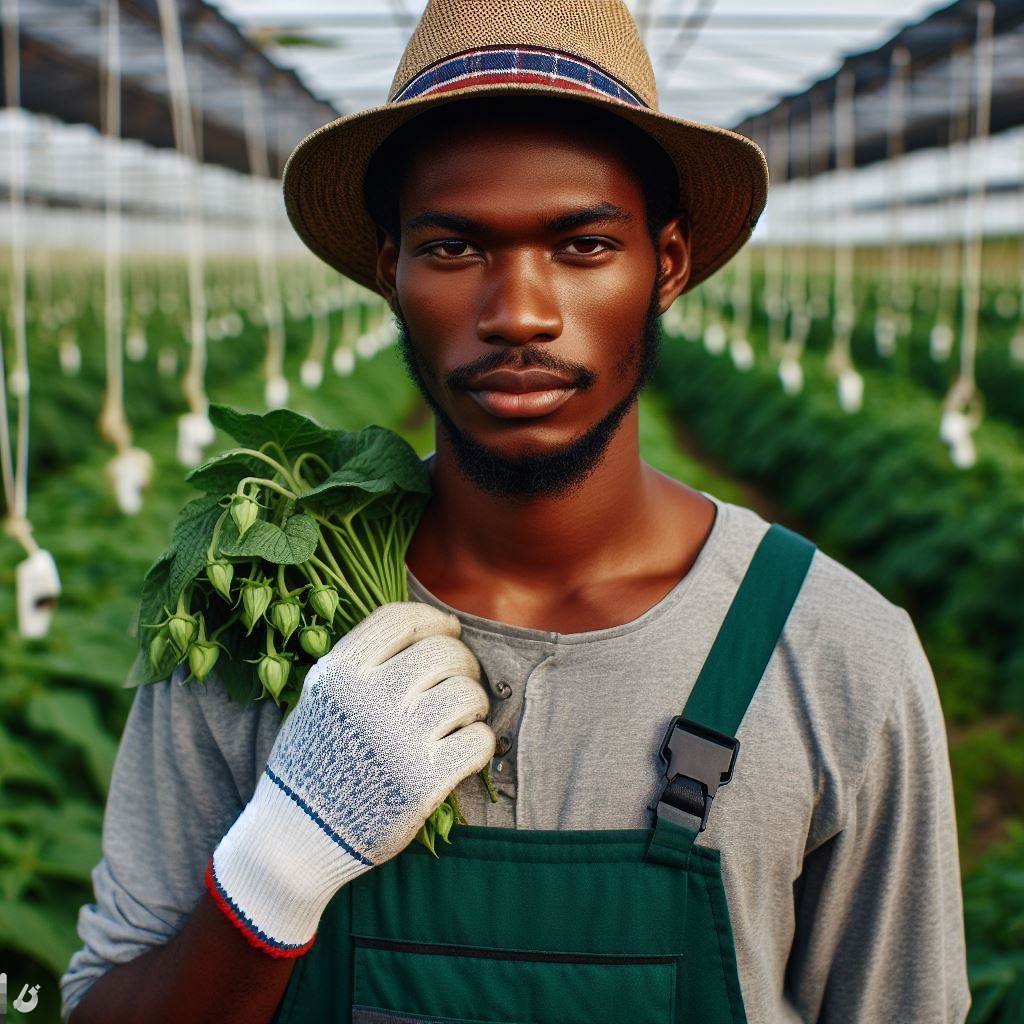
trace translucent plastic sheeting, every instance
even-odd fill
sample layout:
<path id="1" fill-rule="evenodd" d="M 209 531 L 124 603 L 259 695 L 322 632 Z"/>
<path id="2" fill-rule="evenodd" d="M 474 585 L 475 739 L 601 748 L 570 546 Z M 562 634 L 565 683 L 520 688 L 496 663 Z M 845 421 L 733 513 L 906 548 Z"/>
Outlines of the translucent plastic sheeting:
<path id="1" fill-rule="evenodd" d="M 769 4 L 745 0 L 630 0 L 629 5 L 645 38 L 658 79 L 662 109 L 673 114 L 726 126 L 833 71 L 845 53 L 881 43 L 908 22 L 919 18 L 938 5 L 917 0 L 862 0 L 835 5 L 813 0 L 791 0 Z M 294 69 L 309 88 L 345 113 L 383 102 L 405 43 L 426 3 L 422 0 L 338 0 L 220 0 L 218 9 L 233 21 L 277 63 Z"/>

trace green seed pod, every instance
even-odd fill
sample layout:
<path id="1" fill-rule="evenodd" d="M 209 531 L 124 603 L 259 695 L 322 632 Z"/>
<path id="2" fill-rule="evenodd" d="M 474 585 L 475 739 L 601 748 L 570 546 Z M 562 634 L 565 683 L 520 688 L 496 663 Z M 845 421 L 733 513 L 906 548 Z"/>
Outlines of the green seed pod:
<path id="1" fill-rule="evenodd" d="M 259 512 L 259 505 L 255 499 L 245 494 L 234 494 L 231 499 L 230 514 L 236 525 L 241 539 L 258 518 Z"/>
<path id="2" fill-rule="evenodd" d="M 265 654 L 258 663 L 258 677 L 265 688 L 271 695 L 276 703 L 289 678 L 290 670 L 290 664 L 289 659 L 281 655 L 271 654 Z"/>
<path id="3" fill-rule="evenodd" d="M 271 607 L 269 617 L 272 624 L 281 634 L 284 640 L 288 640 L 299 624 L 301 615 L 301 606 L 295 598 L 286 598 L 275 602 Z"/>
<path id="4" fill-rule="evenodd" d="M 180 656 L 184 658 L 190 646 L 196 638 L 198 631 L 198 622 L 195 616 L 179 612 L 170 618 L 168 625 L 170 638 Z"/>
<path id="5" fill-rule="evenodd" d="M 166 630 L 161 630 L 154 637 L 149 646 L 149 657 L 154 670 L 159 671 L 164 667 L 164 659 L 168 656 L 169 652 L 170 637 Z"/>
<path id="6" fill-rule="evenodd" d="M 325 627 L 313 624 L 302 629 L 299 635 L 300 646 L 306 653 L 315 658 L 323 657 L 331 648 L 330 635 Z"/>
<path id="7" fill-rule="evenodd" d="M 335 588 L 327 586 L 313 587 L 309 594 L 309 603 L 316 614 L 329 623 L 333 622 L 339 603 L 339 595 Z"/>
<path id="8" fill-rule="evenodd" d="M 447 802 L 443 802 L 435 811 L 433 815 L 435 822 L 437 836 L 444 840 L 445 843 L 452 845 L 448 837 L 454 822 L 455 817 L 453 808 Z"/>
<path id="9" fill-rule="evenodd" d="M 213 588 L 226 600 L 230 601 L 230 591 L 234 570 L 233 564 L 225 560 L 216 559 L 208 562 L 206 568 L 206 575 Z"/>
<path id="10" fill-rule="evenodd" d="M 246 627 L 248 636 L 266 611 L 273 597 L 273 589 L 265 582 L 247 580 L 241 585 L 242 620 Z"/>
<path id="11" fill-rule="evenodd" d="M 417 834 L 416 838 L 437 858 L 434 841 L 435 840 L 436 828 L 433 821 L 433 816 L 429 816 Z"/>
<path id="12" fill-rule="evenodd" d="M 206 641 L 200 641 L 195 643 L 190 647 L 188 655 L 190 671 L 199 680 L 203 682 L 216 663 L 221 649 L 217 643 Z"/>

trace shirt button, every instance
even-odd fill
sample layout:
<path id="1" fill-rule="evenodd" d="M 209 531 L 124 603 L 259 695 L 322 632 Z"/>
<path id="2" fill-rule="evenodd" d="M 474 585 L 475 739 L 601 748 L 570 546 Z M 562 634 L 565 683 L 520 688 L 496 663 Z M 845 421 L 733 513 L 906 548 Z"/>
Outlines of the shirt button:
<path id="1" fill-rule="evenodd" d="M 499 756 L 506 754 L 513 744 L 511 740 L 507 735 L 503 735 L 497 738 L 496 751 Z"/>
<path id="2" fill-rule="evenodd" d="M 512 689 L 510 685 L 503 681 L 498 681 L 495 685 L 495 690 L 500 699 L 505 700 L 509 698 L 512 693 Z"/>

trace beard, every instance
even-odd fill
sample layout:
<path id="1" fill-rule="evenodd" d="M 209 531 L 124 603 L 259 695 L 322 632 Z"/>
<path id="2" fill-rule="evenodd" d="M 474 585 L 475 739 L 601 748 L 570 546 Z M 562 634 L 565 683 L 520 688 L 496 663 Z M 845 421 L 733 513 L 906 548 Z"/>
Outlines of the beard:
<path id="1" fill-rule="evenodd" d="M 656 371 L 661 343 L 661 327 L 658 309 L 658 280 L 651 293 L 638 344 L 631 350 L 630 357 L 615 368 L 620 377 L 632 371 L 633 381 L 627 394 L 596 423 L 577 437 L 555 450 L 508 457 L 487 448 L 461 429 L 435 399 L 426 384 L 416 356 L 415 346 L 400 306 L 395 318 L 401 355 L 407 372 L 449 439 L 460 470 L 477 488 L 492 495 L 513 499 L 566 496 L 576 490 L 598 465 L 624 417 Z M 529 365 L 543 365 L 541 356 L 530 361 Z M 584 377 L 587 387 L 593 378 Z"/>

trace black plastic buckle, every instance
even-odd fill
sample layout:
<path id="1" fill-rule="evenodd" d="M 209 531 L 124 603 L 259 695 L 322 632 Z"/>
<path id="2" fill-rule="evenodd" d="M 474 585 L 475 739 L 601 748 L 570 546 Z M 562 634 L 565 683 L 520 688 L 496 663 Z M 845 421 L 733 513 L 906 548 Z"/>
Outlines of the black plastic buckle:
<path id="1" fill-rule="evenodd" d="M 659 755 L 664 764 L 664 781 L 657 795 L 648 808 L 655 811 L 657 817 L 662 817 L 691 830 L 699 819 L 698 833 L 705 830 L 712 802 L 719 787 L 731 781 L 740 745 L 737 738 L 723 734 L 678 715 L 670 721 Z"/>

